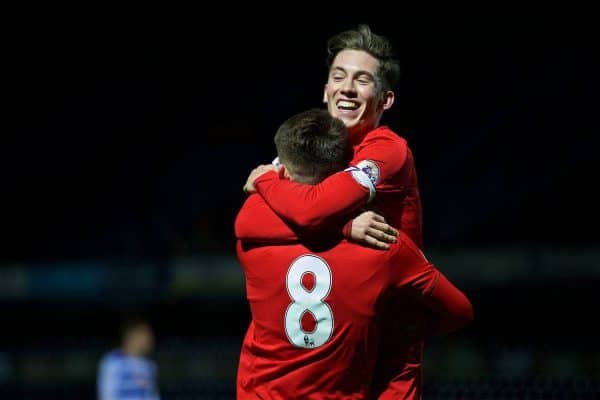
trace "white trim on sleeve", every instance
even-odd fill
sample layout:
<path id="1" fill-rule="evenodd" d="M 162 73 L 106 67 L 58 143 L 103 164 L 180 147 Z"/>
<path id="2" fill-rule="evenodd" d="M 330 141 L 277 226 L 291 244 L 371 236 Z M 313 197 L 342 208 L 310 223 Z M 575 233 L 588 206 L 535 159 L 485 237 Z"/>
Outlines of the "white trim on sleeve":
<path id="1" fill-rule="evenodd" d="M 354 179 L 361 185 L 369 190 L 369 198 L 368 202 L 371 202 L 375 198 L 376 192 L 375 186 L 370 177 L 365 171 L 356 166 L 351 166 L 343 171 L 349 172 Z"/>

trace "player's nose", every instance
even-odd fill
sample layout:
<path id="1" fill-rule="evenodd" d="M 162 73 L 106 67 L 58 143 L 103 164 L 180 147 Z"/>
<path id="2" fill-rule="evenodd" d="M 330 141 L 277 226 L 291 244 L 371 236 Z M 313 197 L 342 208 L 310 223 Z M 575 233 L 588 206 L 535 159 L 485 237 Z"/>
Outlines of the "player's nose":
<path id="1" fill-rule="evenodd" d="M 355 88 L 352 79 L 346 79 L 342 82 L 341 87 L 341 92 L 344 94 L 351 94 L 355 92 Z"/>

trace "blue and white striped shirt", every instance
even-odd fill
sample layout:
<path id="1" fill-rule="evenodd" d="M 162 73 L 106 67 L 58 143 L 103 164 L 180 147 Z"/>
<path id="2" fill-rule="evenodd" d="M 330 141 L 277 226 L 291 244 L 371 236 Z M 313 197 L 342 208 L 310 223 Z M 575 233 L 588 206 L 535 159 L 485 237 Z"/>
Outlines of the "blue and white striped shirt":
<path id="1" fill-rule="evenodd" d="M 100 365 L 97 384 L 99 400 L 159 400 L 160 398 L 156 381 L 157 373 L 156 365 L 151 361 L 143 357 L 133 356 L 128 355 L 120 350 L 114 350 L 105 355 L 101 360 Z"/>

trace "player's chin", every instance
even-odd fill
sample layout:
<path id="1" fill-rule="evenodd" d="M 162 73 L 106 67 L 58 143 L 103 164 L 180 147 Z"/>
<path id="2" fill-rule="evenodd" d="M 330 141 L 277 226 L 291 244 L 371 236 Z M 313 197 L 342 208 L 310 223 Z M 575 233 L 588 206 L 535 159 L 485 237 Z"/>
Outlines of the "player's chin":
<path id="1" fill-rule="evenodd" d="M 347 116 L 342 115 L 338 115 L 337 118 L 341 120 L 347 128 L 352 128 L 357 125 L 358 121 L 356 118 L 352 118 Z"/>
<path id="2" fill-rule="evenodd" d="M 330 110 L 330 114 L 335 117 L 339 119 L 344 123 L 347 128 L 351 127 L 355 125 L 359 119 L 357 115 L 355 115 L 349 114 L 345 112 L 341 112 L 336 108 L 332 109 L 334 110 Z"/>

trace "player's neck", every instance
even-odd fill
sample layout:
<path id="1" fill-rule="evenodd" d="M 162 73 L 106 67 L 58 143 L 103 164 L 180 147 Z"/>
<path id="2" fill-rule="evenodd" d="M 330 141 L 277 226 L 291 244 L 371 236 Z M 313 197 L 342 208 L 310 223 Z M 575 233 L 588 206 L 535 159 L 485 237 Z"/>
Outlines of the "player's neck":
<path id="1" fill-rule="evenodd" d="M 142 357 L 143 355 L 141 351 L 139 351 L 139 349 L 134 346 L 129 345 L 125 344 L 126 345 L 123 345 L 121 349 L 122 349 L 123 353 L 131 357 Z"/>
<path id="2" fill-rule="evenodd" d="M 378 128 L 377 124 L 376 126 L 355 127 L 350 129 L 349 129 L 348 133 L 350 141 L 352 146 L 360 144 L 368 133 Z"/>

